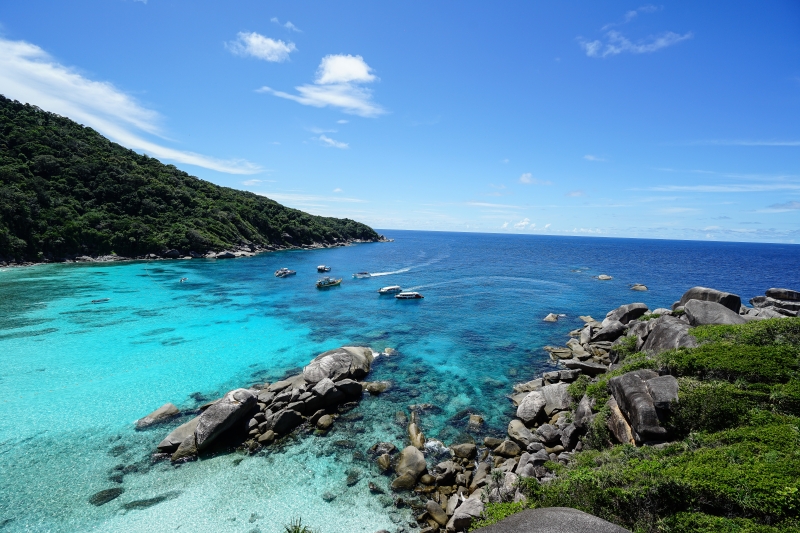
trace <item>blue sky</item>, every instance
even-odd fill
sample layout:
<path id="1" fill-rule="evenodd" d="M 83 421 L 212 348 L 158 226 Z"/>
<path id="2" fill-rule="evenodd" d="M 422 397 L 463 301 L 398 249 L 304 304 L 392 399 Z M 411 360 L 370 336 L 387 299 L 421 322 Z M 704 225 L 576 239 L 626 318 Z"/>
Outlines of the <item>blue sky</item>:
<path id="1" fill-rule="evenodd" d="M 315 214 L 350 217 L 381 228 L 780 242 L 800 242 L 800 5 L 796 1 L 672 3 L 600 2 L 212 2 L 197 0 L 77 0 L 66 2 L 28 0 L 0 4 L 0 94 L 73 118 L 122 143 L 218 184 L 252 191 Z"/>

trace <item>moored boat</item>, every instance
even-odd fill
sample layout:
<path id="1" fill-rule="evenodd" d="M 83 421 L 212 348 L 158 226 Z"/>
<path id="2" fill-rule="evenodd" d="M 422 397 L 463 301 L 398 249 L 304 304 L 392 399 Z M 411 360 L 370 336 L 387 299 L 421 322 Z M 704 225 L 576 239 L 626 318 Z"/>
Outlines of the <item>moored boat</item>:
<path id="1" fill-rule="evenodd" d="M 401 292 L 395 295 L 396 300 L 397 299 L 421 299 L 425 297 L 417 292 Z"/>
<path id="2" fill-rule="evenodd" d="M 289 268 L 284 267 L 276 271 L 275 274 L 276 277 L 282 278 L 294 275 L 296 275 L 296 271 L 288 269 Z"/>
<path id="3" fill-rule="evenodd" d="M 372 275 L 368 272 L 359 272 L 353 274 L 353 278 L 370 278 L 371 276 Z"/>
<path id="4" fill-rule="evenodd" d="M 342 282 L 342 278 L 337 279 L 330 277 L 326 277 L 319 279 L 316 283 L 316 287 L 320 289 L 329 287 L 338 286 Z"/>
<path id="5" fill-rule="evenodd" d="M 331 267 L 326 265 L 320 265 L 317 267 L 317 271 L 321 273 L 325 272 L 329 272 L 331 271 Z"/>
<path id="6" fill-rule="evenodd" d="M 402 292 L 402 288 L 397 285 L 393 285 L 395 286 L 389 286 L 381 288 L 377 291 L 380 294 L 391 294 L 398 293 Z"/>

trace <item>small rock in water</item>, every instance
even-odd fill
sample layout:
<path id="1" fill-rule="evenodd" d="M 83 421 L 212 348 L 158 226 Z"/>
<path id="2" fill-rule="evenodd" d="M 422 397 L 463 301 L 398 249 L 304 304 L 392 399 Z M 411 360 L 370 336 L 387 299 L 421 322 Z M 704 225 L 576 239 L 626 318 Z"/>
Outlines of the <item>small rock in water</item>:
<path id="1" fill-rule="evenodd" d="M 558 315 L 553 313 L 549 313 L 543 320 L 543 321 L 550 322 L 557 322 L 558 320 Z"/>
<path id="2" fill-rule="evenodd" d="M 648 287 L 642 284 L 637 284 L 639 283 L 635 284 L 631 287 L 631 290 L 638 291 L 648 291 Z"/>
<path id="3" fill-rule="evenodd" d="M 599 280 L 609 280 L 613 279 L 613 277 L 605 274 L 600 274 L 602 275 L 598 275 L 597 278 Z"/>
<path id="4" fill-rule="evenodd" d="M 477 414 L 471 414 L 469 417 L 469 421 L 468 425 L 469 429 L 474 430 L 478 430 L 483 425 L 484 421 L 483 417 Z"/>
<path id="5" fill-rule="evenodd" d="M 322 494 L 323 501 L 330 502 L 334 500 L 337 496 L 333 493 L 329 491 L 327 491 Z"/>
<path id="6" fill-rule="evenodd" d="M 374 483 L 370 481 L 368 485 L 370 492 L 378 494 L 384 494 L 385 492 L 383 489 Z"/>
<path id="7" fill-rule="evenodd" d="M 88 501 L 93 505 L 100 506 L 113 500 L 120 496 L 124 492 L 123 488 L 116 487 L 99 491 L 91 496 Z"/>

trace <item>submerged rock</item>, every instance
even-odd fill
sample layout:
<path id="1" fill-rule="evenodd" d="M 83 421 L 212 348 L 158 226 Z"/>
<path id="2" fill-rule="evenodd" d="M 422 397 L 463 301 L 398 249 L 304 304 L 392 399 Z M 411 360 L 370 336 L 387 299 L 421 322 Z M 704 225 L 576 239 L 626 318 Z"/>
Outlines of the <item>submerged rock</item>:
<path id="1" fill-rule="evenodd" d="M 124 493 L 124 489 L 120 487 L 115 487 L 99 491 L 91 496 L 88 500 L 89 503 L 96 506 L 100 506 L 113 500 L 117 498 Z"/>
<path id="2" fill-rule="evenodd" d="M 195 430 L 199 421 L 199 417 L 196 417 L 191 420 L 183 424 L 174 430 L 156 446 L 158 450 L 163 453 L 172 453 L 178 448 L 183 441 L 187 439 L 190 435 L 194 435 Z"/>
<path id="3" fill-rule="evenodd" d="M 167 403 L 146 416 L 140 419 L 136 423 L 136 427 L 139 429 L 143 429 L 152 425 L 164 422 L 180 414 L 179 410 L 173 403 Z"/>

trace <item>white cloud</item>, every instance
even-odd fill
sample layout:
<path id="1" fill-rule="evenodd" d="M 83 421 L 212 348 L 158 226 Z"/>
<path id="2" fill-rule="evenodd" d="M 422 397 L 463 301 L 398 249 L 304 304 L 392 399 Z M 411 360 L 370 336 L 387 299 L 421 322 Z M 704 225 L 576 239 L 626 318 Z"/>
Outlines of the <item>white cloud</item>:
<path id="1" fill-rule="evenodd" d="M 605 159 L 592 155 L 588 154 L 582 157 L 586 160 L 589 161 L 598 162 L 602 162 L 606 161 Z"/>
<path id="2" fill-rule="evenodd" d="M 658 211 L 665 214 L 673 214 L 686 213 L 698 211 L 699 210 L 695 208 L 679 207 L 674 207 L 670 208 L 663 208 Z"/>
<path id="3" fill-rule="evenodd" d="M 519 177 L 519 182 L 524 184 L 547 185 L 552 185 L 552 182 L 538 179 L 533 177 L 531 173 L 524 173 Z"/>
<path id="4" fill-rule="evenodd" d="M 603 58 L 620 54 L 624 52 L 628 52 L 636 54 L 651 53 L 656 51 L 673 45 L 693 37 L 691 32 L 682 35 L 672 32 L 666 32 L 635 43 L 631 41 L 614 29 L 606 33 L 606 41 L 597 40 L 591 41 L 579 40 L 588 57 L 599 57 Z"/>
<path id="5" fill-rule="evenodd" d="M 338 122 L 336 123 L 341 124 L 347 124 L 349 121 L 345 119 L 341 119 L 336 121 Z"/>
<path id="6" fill-rule="evenodd" d="M 585 192 L 581 190 L 574 190 L 576 191 L 571 191 L 566 194 L 566 196 L 571 197 L 579 197 L 586 196 Z"/>
<path id="7" fill-rule="evenodd" d="M 784 183 L 771 184 L 765 183 L 759 183 L 755 184 L 737 184 L 715 185 L 673 185 L 652 187 L 646 190 L 669 192 L 700 192 L 717 193 L 740 192 L 761 192 L 787 190 L 793 191 L 800 190 L 800 184 Z"/>
<path id="8" fill-rule="evenodd" d="M 250 56 L 270 62 L 282 62 L 288 59 L 291 52 L 296 51 L 296 46 L 293 42 L 286 43 L 281 40 L 275 40 L 264 36 L 254 32 L 238 32 L 236 40 L 224 44 L 233 54 L 244 56 Z"/>
<path id="9" fill-rule="evenodd" d="M 549 223 L 545 225 L 544 228 L 545 230 L 550 228 L 551 224 Z"/>
<path id="10" fill-rule="evenodd" d="M 723 229 L 719 226 L 708 226 L 702 229 L 704 230 L 701 231 L 713 231 Z"/>
<path id="11" fill-rule="evenodd" d="M 337 133 L 337 130 L 333 129 L 325 129 L 316 127 L 312 127 L 308 129 L 313 133 L 317 134 L 330 133 Z"/>
<path id="12" fill-rule="evenodd" d="M 257 193 L 257 194 L 268 197 L 272 199 L 280 201 L 299 202 L 326 202 L 349 203 L 366 203 L 366 201 L 361 199 L 336 196 L 324 196 L 290 193 L 266 193 Z"/>
<path id="13" fill-rule="evenodd" d="M 349 143 L 340 142 L 326 136 L 327 135 L 321 134 L 318 139 L 322 142 L 327 146 L 333 147 L 341 149 L 349 149 Z"/>
<path id="14" fill-rule="evenodd" d="M 371 68 L 366 64 L 361 56 L 343 55 L 330 55 L 323 58 L 317 70 L 316 78 L 313 85 L 308 84 L 296 87 L 298 95 L 291 94 L 265 86 L 257 90 L 306 105 L 317 107 L 325 107 L 330 106 L 340 108 L 346 113 L 367 117 L 375 117 L 386 112 L 382 107 L 372 101 L 372 91 L 358 84 L 374 82 L 378 78 L 371 73 Z"/>
<path id="15" fill-rule="evenodd" d="M 800 210 L 800 202 L 796 201 L 789 201 L 789 202 L 778 204 L 774 204 L 765 209 L 759 210 L 756 212 L 774 213 L 778 213 L 795 211 Z"/>
<path id="16" fill-rule="evenodd" d="M 520 209 L 523 207 L 512 205 L 504 204 L 500 204 L 480 202 L 466 202 L 467 206 L 479 207 L 502 208 Z"/>
<path id="17" fill-rule="evenodd" d="M 275 180 L 274 180 L 249 179 L 251 180 L 246 180 L 242 182 L 241 183 L 246 186 L 253 186 L 257 185 L 261 183 L 275 183 Z"/>
<path id="18" fill-rule="evenodd" d="M 302 32 L 302 31 L 289 21 L 285 21 L 287 22 L 283 24 L 282 25 L 277 17 L 273 17 L 269 20 L 272 22 L 279 25 L 292 31 L 298 32 Z"/>
<path id="19" fill-rule="evenodd" d="M 0 38 L 0 92 L 9 98 L 36 105 L 48 111 L 62 115 L 92 128 L 115 141 L 131 149 L 142 151 L 154 157 L 197 166 L 230 174 L 253 174 L 263 170 L 259 166 L 244 160 L 222 160 L 191 152 L 178 150 L 160 145 L 141 137 L 140 133 L 159 134 L 160 116 L 154 111 L 144 107 L 110 83 L 90 80 L 73 69 L 60 64 L 40 47 L 24 41 L 13 41 Z"/>
<path id="20" fill-rule="evenodd" d="M 511 161 L 507 158 L 501 160 L 501 163 L 506 164 L 507 164 Z"/>
<path id="21" fill-rule="evenodd" d="M 332 191 L 335 193 L 340 193 L 344 191 L 340 188 L 336 188 Z"/>
<path id="22" fill-rule="evenodd" d="M 529 218 L 524 218 L 524 219 L 514 224 L 515 229 L 523 229 L 527 228 L 530 224 L 530 222 Z"/>
<path id="23" fill-rule="evenodd" d="M 504 229 L 508 228 L 509 222 L 506 221 L 501 227 L 501 229 Z"/>

